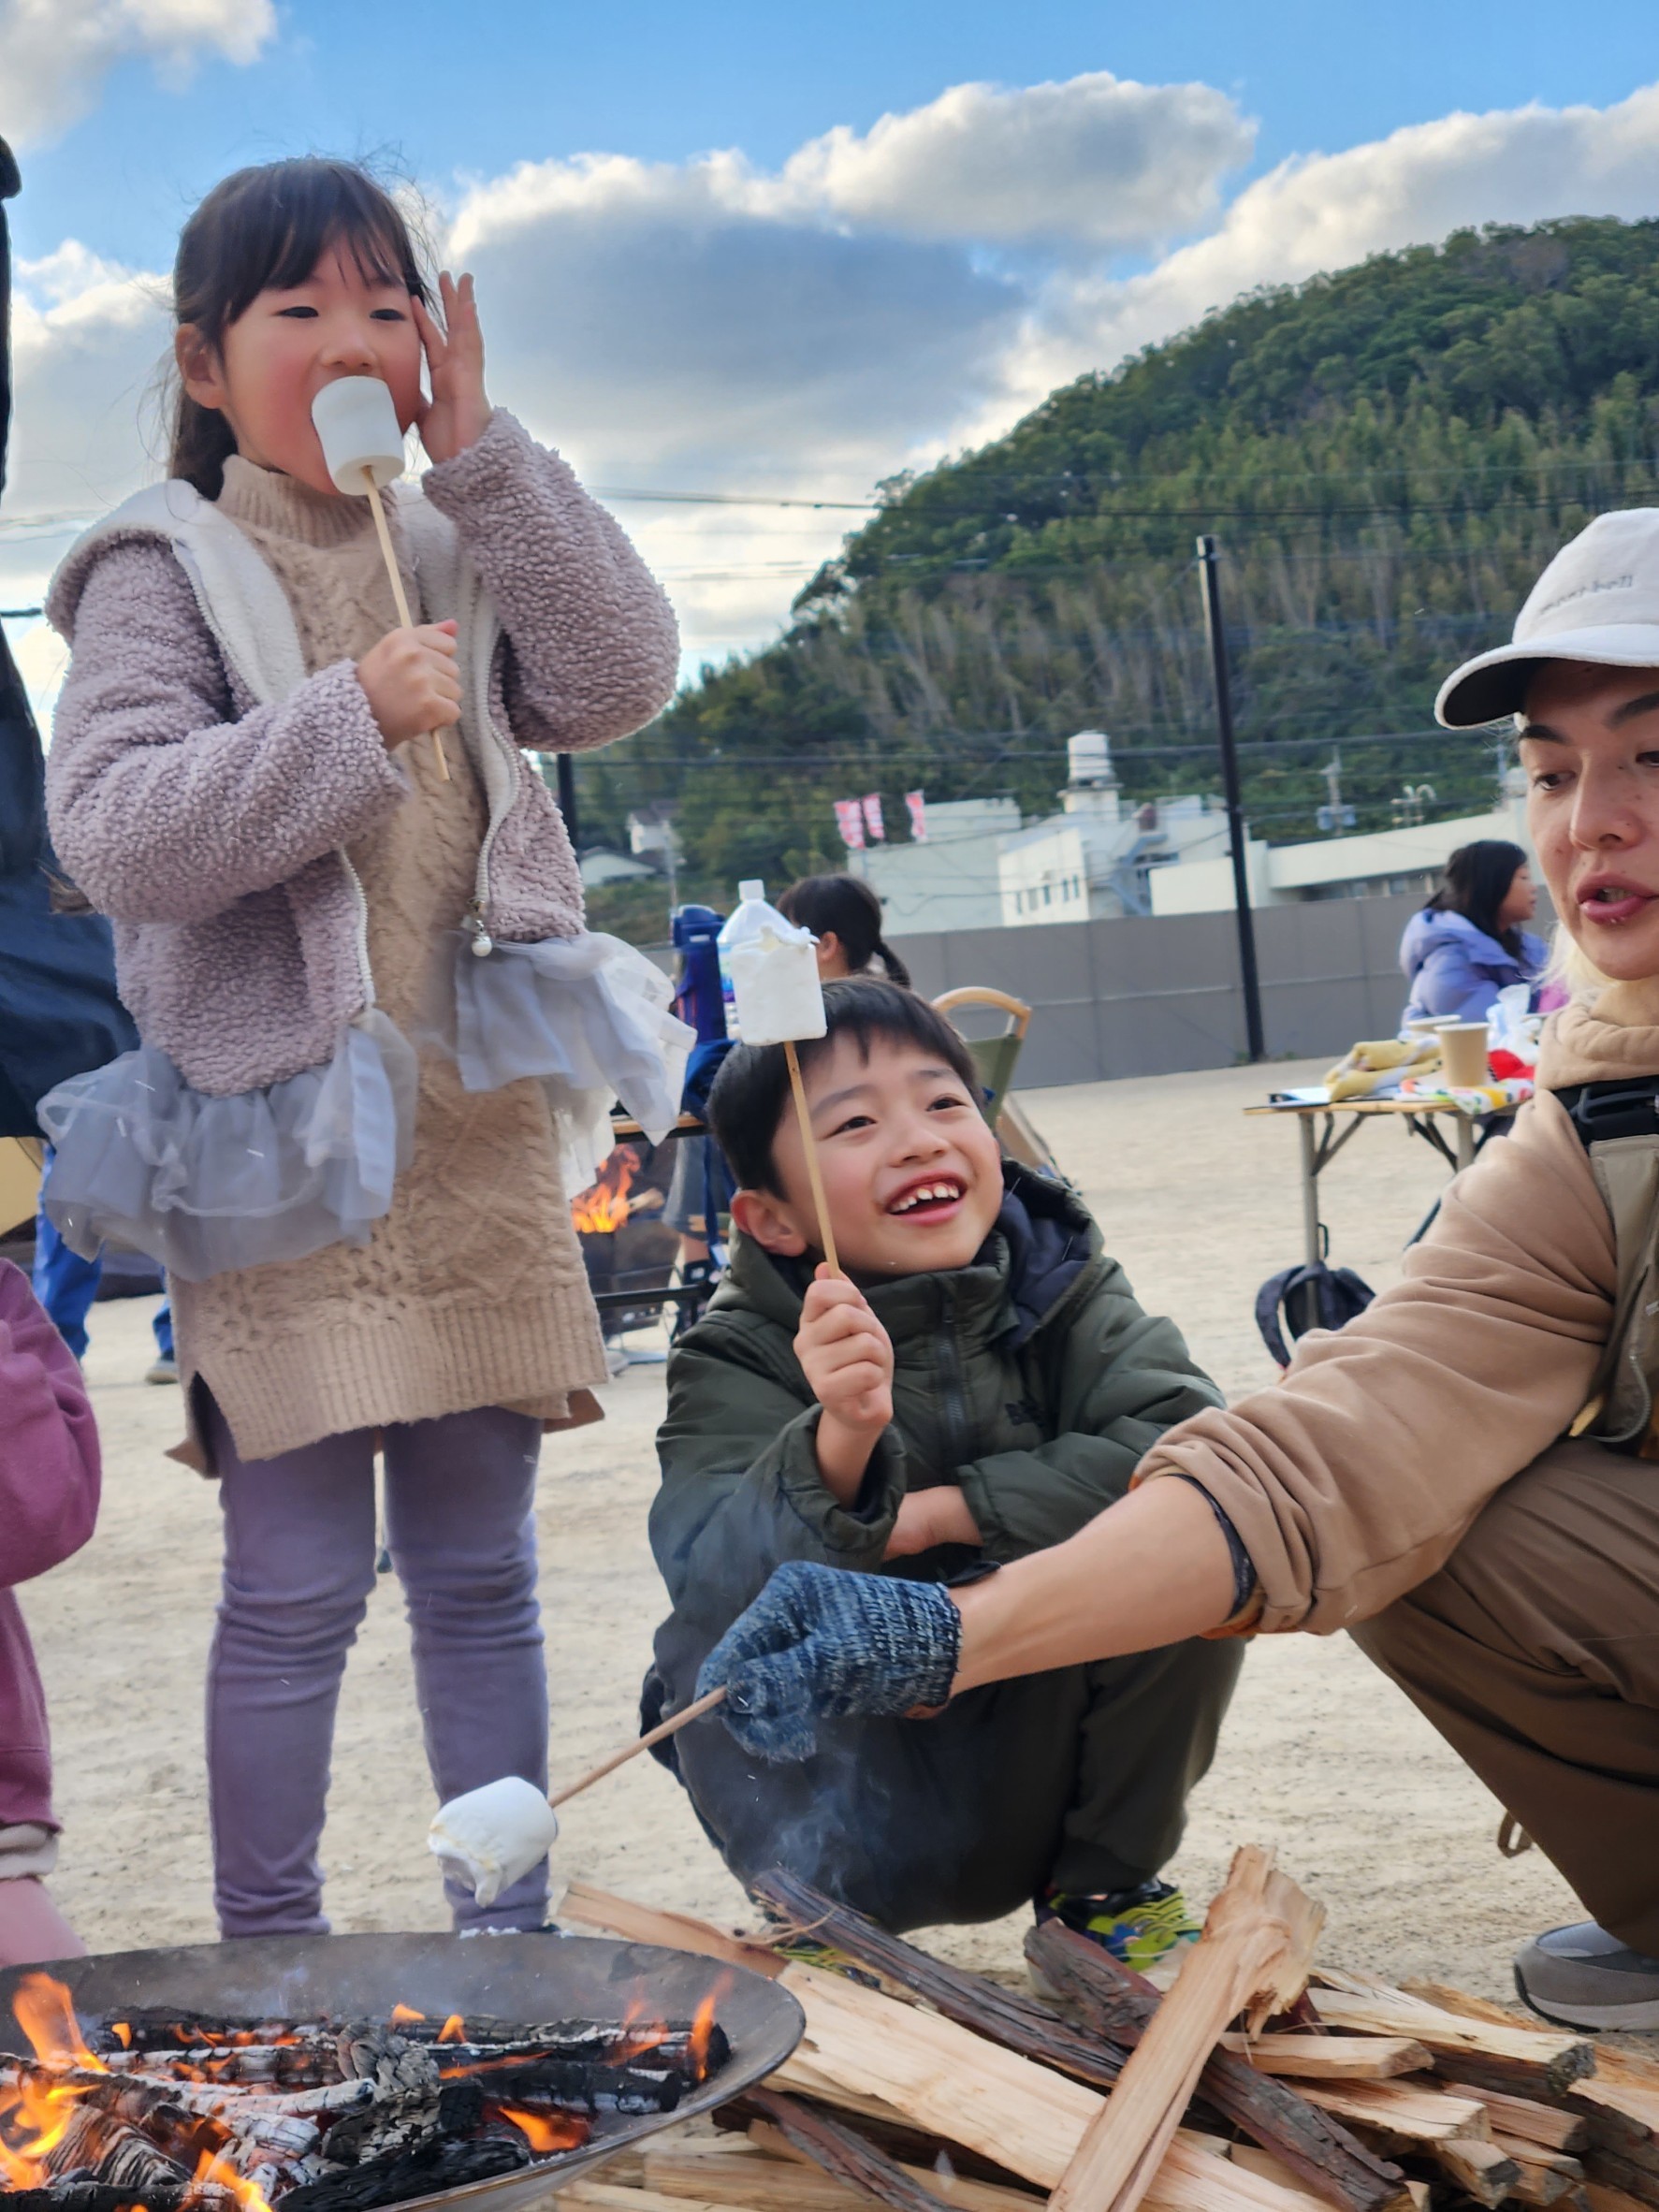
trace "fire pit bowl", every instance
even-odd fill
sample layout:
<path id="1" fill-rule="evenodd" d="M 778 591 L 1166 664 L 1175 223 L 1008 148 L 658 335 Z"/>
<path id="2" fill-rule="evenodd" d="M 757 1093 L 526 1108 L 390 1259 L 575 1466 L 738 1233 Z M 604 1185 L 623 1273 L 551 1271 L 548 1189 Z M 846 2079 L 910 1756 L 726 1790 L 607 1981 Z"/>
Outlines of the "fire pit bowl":
<path id="1" fill-rule="evenodd" d="M 106 1955 L 0 1972 L 0 2051 L 24 2053 L 28 2046 L 13 2017 L 12 1997 L 24 1972 L 43 1971 L 67 1986 L 82 2021 L 133 2008 L 174 2005 L 199 2014 L 387 2018 L 398 2003 L 438 2017 L 455 2011 L 536 2021 L 567 2018 L 617 2022 L 643 2002 L 654 2017 L 690 2016 L 717 1987 L 716 2018 L 728 2036 L 732 2055 L 716 2076 L 687 2093 L 672 2114 L 596 2114 L 591 2138 L 582 2148 L 486 2180 L 404 2201 L 412 2205 L 477 2205 L 481 2212 L 515 2212 L 644 2136 L 720 2104 L 779 2066 L 799 2042 L 805 2019 L 793 1997 L 759 1974 L 691 1954 L 639 1943 L 545 1934 L 471 1938 L 433 1934 L 360 1935 L 259 1939 Z"/>

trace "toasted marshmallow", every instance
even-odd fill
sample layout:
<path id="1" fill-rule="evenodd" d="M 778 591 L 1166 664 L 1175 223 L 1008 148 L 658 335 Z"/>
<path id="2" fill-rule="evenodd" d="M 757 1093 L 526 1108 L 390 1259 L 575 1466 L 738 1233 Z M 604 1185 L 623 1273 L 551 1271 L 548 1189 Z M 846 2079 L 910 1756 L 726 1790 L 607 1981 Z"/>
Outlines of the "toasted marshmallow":
<path id="1" fill-rule="evenodd" d="M 467 1793 L 441 1806 L 429 1826 L 427 1846 L 457 1878 L 472 1889 L 479 1905 L 488 1906 L 523 1876 L 546 1854 L 559 1833 L 559 1824 L 544 1792 L 528 1781 L 512 1775 Z"/>

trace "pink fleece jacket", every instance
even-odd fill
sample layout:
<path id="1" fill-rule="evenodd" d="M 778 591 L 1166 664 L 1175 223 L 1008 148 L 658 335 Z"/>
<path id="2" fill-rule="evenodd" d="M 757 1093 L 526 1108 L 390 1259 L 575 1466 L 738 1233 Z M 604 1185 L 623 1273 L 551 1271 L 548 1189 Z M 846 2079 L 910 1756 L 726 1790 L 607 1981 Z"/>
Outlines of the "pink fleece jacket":
<path id="1" fill-rule="evenodd" d="M 12 1264 L 0 1259 L 0 1830 L 26 1823 L 55 1828 L 51 1808 L 50 1748 L 44 1694 L 13 1586 L 36 1578 L 72 1555 L 89 1539 L 95 1524 L 100 1492 L 100 1458 L 95 1425 L 80 1367 L 35 1299 L 26 1277 Z"/>
<path id="2" fill-rule="evenodd" d="M 162 1049 L 198 1090 L 222 1097 L 276 1083 L 327 1059 L 366 997 L 358 941 L 359 903 L 343 849 L 370 833 L 407 797 L 405 775 L 386 749 L 351 661 L 320 671 L 278 703 L 257 706 L 227 666 L 183 567 L 166 536 L 118 525 L 71 552 L 54 582 L 48 613 L 74 648 L 47 767 L 51 832 L 62 864 L 96 907 L 114 920 L 119 987 L 147 1042 Z M 677 669 L 677 627 L 666 600 L 617 522 L 586 494 L 567 465 L 499 409 L 479 441 L 424 476 L 425 498 L 452 526 L 494 604 L 504 635 L 490 675 L 491 721 L 523 747 L 567 751 L 604 745 L 646 723 L 671 695 Z M 541 778 L 526 766 L 491 839 L 487 928 L 517 942 L 575 934 L 583 925 L 580 880 L 560 814 Z M 429 621 L 456 610 L 426 604 Z"/>

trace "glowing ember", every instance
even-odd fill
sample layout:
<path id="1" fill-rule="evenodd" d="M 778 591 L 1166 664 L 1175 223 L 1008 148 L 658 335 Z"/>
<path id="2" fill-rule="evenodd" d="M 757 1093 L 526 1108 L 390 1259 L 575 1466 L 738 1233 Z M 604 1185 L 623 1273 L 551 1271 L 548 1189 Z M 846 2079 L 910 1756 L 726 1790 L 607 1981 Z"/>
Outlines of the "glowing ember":
<path id="1" fill-rule="evenodd" d="M 725 2062 L 728 2047 L 713 2014 L 727 1979 L 710 1991 L 694 2020 L 662 2021 L 639 2002 L 621 2024 L 576 2019 L 536 2025 L 452 2014 L 442 2021 L 402 2002 L 377 2019 L 316 2016 L 285 2024 L 145 2007 L 89 2022 L 84 2036 L 68 1989 L 39 1972 L 19 1978 L 12 2003 L 33 2058 L 0 2057 L 0 2212 L 13 2190 L 31 2190 L 48 2206 L 93 2185 L 120 2212 L 281 2212 L 293 2191 L 315 2212 L 391 2212 L 409 2200 L 473 2186 L 582 2147 L 604 2115 L 666 2114 Z"/>
<path id="2" fill-rule="evenodd" d="M 586 2131 L 568 2115 L 531 2110 L 523 2107 L 502 2104 L 493 2108 L 524 2135 L 532 2152 L 539 2156 L 548 2155 L 580 2147 L 586 2137 Z"/>

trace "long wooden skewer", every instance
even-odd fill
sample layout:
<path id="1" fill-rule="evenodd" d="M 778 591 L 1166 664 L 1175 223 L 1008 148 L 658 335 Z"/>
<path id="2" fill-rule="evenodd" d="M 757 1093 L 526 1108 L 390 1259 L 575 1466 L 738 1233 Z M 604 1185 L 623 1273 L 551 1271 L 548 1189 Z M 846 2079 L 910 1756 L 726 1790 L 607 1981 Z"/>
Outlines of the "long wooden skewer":
<path id="1" fill-rule="evenodd" d="M 549 1805 L 556 1808 L 583 1792 L 624 1764 L 668 1739 L 693 1721 L 715 1710 L 727 1697 L 724 1684 L 691 1704 L 642 1737 L 638 1737 L 548 1798 Z"/>
<path id="2" fill-rule="evenodd" d="M 415 628 L 379 489 L 371 469 L 365 467 L 363 473 L 381 549 L 388 575 L 400 625 L 407 629 Z M 443 780 L 448 782 L 451 779 L 440 732 L 434 728 L 429 734 L 436 753 L 437 763 Z"/>
<path id="3" fill-rule="evenodd" d="M 839 1274 L 840 1271 L 821 1172 L 795 1044 L 793 1041 L 785 1041 L 784 1049 L 801 1131 L 822 1249 L 833 1273 Z"/>

